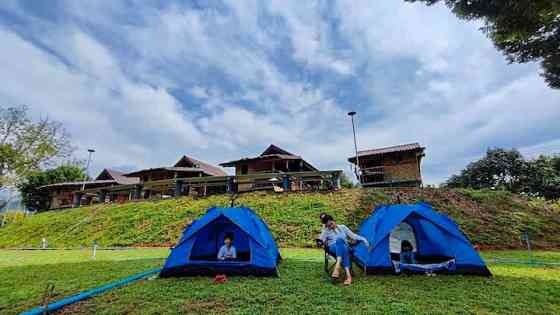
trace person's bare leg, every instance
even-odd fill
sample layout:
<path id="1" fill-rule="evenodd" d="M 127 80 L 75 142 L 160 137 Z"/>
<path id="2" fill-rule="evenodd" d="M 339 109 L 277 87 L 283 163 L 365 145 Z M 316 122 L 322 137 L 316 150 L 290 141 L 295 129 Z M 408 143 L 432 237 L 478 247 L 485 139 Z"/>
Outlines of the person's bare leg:
<path id="1" fill-rule="evenodd" d="M 344 282 L 345 285 L 350 285 L 352 282 L 352 277 L 351 272 L 349 267 L 345 267 L 346 276 L 346 280 Z"/>
<path id="2" fill-rule="evenodd" d="M 342 258 L 341 257 L 337 257 L 333 272 L 331 276 L 334 278 L 338 278 L 340 275 L 340 267 Z"/>

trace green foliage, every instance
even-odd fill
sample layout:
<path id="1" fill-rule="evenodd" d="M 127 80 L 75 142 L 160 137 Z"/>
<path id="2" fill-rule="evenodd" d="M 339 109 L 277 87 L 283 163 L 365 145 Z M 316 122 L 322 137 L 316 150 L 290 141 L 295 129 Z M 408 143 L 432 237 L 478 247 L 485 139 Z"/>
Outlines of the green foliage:
<path id="1" fill-rule="evenodd" d="M 18 184 L 18 189 L 21 194 L 23 204 L 28 208 L 32 210 L 41 210 L 48 209 L 50 200 L 48 199 L 48 195 L 38 190 L 37 188 L 45 185 L 82 180 L 88 178 L 82 166 L 73 164 L 68 164 L 44 171 L 34 171 L 26 174 L 25 179 Z"/>
<path id="2" fill-rule="evenodd" d="M 458 17 L 470 20 L 481 20 L 486 24 L 482 29 L 492 40 L 498 49 L 504 53 L 510 62 L 523 63 L 540 61 L 543 69 L 543 76 L 550 87 L 555 88 L 560 88 L 560 2 L 556 0 L 506 0 L 500 1 L 474 0 L 404 0 L 410 2 L 424 2 L 430 5 L 439 2 L 444 2 Z"/>
<path id="3" fill-rule="evenodd" d="M 251 207 L 266 221 L 280 246 L 299 247 L 310 247 L 320 231 L 319 215 L 322 211 L 332 214 L 337 221 L 355 229 L 377 205 L 395 202 L 394 193 L 400 194 L 403 202 L 426 201 L 458 222 L 463 230 L 474 243 L 491 248 L 521 248 L 525 246 L 520 237 L 525 230 L 529 230 L 535 246 L 542 248 L 560 248 L 560 222 L 558 214 L 551 206 L 541 207 L 507 191 L 420 189 L 415 190 L 346 189 L 332 193 L 300 193 L 278 194 L 260 192 L 240 195 L 236 204 Z M 40 247 L 42 237 L 47 237 L 50 247 L 70 247 L 89 246 L 95 240 L 102 246 L 171 246 L 178 240 L 183 229 L 195 219 L 204 214 L 210 206 L 229 206 L 229 198 L 225 196 L 212 196 L 205 198 L 188 197 L 150 202 L 135 202 L 123 204 L 103 205 L 56 211 L 49 211 L 18 219 L 8 216 L 6 227 L 0 229 L 0 248 L 29 247 Z"/>
<path id="4" fill-rule="evenodd" d="M 511 191 L 519 191 L 520 187 L 520 179 L 526 166 L 523 156 L 516 149 L 508 150 L 498 148 L 494 149 L 488 149 L 486 156 L 475 162 L 470 163 L 460 174 L 452 176 L 445 185 L 452 188 L 465 187 L 478 189 L 485 188 L 504 188 Z"/>
<path id="5" fill-rule="evenodd" d="M 523 176 L 523 191 L 531 195 L 542 196 L 548 199 L 560 198 L 560 156 L 547 156 L 541 155 L 541 156 L 527 163 Z"/>
<path id="6" fill-rule="evenodd" d="M 450 188 L 497 189 L 503 189 L 517 193 L 525 193 L 534 196 L 542 196 L 548 199 L 560 198 L 560 156 L 542 156 L 533 160 L 525 160 L 521 154 L 515 149 L 507 150 L 497 148 L 488 150 L 486 156 L 479 160 L 471 163 L 458 175 L 454 175 L 446 182 L 446 186 Z"/>
<path id="7" fill-rule="evenodd" d="M 354 188 L 355 186 L 351 179 L 343 172 L 340 179 L 341 181 L 341 186 L 344 188 Z"/>
<path id="8" fill-rule="evenodd" d="M 426 277 L 422 276 L 365 276 L 356 268 L 353 285 L 348 287 L 331 284 L 323 272 L 322 251 L 307 249 L 283 249 L 278 278 L 230 277 L 224 285 L 213 285 L 211 277 L 174 278 L 143 280 L 64 308 L 63 313 L 90 314 L 328 314 L 349 313 L 402 314 L 558 314 L 560 310 L 560 274 L 557 269 L 524 266 L 490 265 L 494 278 L 451 276 Z M 16 314 L 39 304 L 47 282 L 55 285 L 55 300 L 140 272 L 162 265 L 168 251 L 160 249 L 125 251 L 99 251 L 96 260 L 90 259 L 90 250 L 76 251 L 0 251 L 0 313 Z M 483 252 L 484 258 L 526 258 L 526 252 Z M 536 259 L 560 260 L 559 252 L 535 252 Z"/>
<path id="9" fill-rule="evenodd" d="M 65 131 L 60 123 L 47 118 L 43 118 L 34 123 L 27 115 L 27 107 L 9 107 L 5 108 L 0 105 L 0 187 L 19 183 L 27 174 L 38 170 L 43 166 L 47 166 L 57 159 L 65 158 L 69 156 L 72 150 L 70 145 L 69 136 Z"/>

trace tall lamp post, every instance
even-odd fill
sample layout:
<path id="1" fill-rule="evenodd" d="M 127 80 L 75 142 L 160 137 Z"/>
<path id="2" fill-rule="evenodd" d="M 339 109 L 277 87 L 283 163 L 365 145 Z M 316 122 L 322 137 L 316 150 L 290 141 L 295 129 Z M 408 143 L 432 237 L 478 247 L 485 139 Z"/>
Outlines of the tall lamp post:
<path id="1" fill-rule="evenodd" d="M 83 183 L 82 188 L 81 190 L 84 191 L 85 189 L 87 179 L 89 172 L 88 174 L 90 164 L 92 159 L 92 154 L 96 151 L 93 149 L 88 149 L 88 158 L 85 171 L 86 175 L 86 178 Z"/>
<path id="2" fill-rule="evenodd" d="M 348 113 L 348 114 L 351 118 L 353 132 L 354 146 L 355 146 L 356 166 L 354 170 L 355 172 L 356 177 L 358 181 L 358 184 L 361 184 L 361 180 L 359 172 L 359 162 L 357 145 L 356 134 L 356 130 L 355 126 L 354 117 L 356 114 L 355 110 Z"/>

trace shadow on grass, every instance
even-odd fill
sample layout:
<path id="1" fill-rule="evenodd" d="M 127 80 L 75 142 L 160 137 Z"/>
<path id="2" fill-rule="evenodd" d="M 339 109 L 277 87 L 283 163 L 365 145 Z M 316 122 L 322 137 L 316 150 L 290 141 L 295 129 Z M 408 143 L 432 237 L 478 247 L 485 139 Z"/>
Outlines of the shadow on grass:
<path id="1" fill-rule="evenodd" d="M 74 310 L 81 313 L 103 314 L 122 313 L 149 314 L 174 313 L 327 313 L 353 312 L 414 314 L 419 313 L 446 314 L 453 313 L 483 313 L 526 314 L 558 313 L 560 309 L 560 278 L 546 270 L 536 274 L 527 269 L 524 277 L 518 271 L 505 268 L 496 270 L 496 276 L 492 278 L 457 276 L 426 277 L 422 276 L 365 276 L 357 272 L 353 286 L 332 285 L 323 271 L 321 262 L 299 260 L 287 258 L 280 266 L 280 278 L 230 277 L 227 283 L 219 285 L 213 284 L 211 277 L 175 278 L 145 280 L 87 301 Z"/>

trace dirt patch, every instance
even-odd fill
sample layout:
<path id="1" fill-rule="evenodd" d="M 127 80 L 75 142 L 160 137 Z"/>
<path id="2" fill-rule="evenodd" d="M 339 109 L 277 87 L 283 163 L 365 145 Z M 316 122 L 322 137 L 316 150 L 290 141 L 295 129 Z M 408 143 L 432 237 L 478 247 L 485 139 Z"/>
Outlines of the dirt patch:
<path id="1" fill-rule="evenodd" d="M 208 300 L 198 300 L 186 302 L 183 306 L 182 311 L 189 314 L 201 314 L 214 313 L 225 314 L 227 310 L 227 306 L 225 304 L 223 300 L 217 299 L 212 299 Z"/>
<path id="2" fill-rule="evenodd" d="M 86 301 L 82 301 L 71 304 L 64 307 L 60 310 L 54 313 L 55 314 L 59 315 L 78 314 L 88 314 L 87 310 L 88 308 L 89 301 L 85 300 Z"/>

